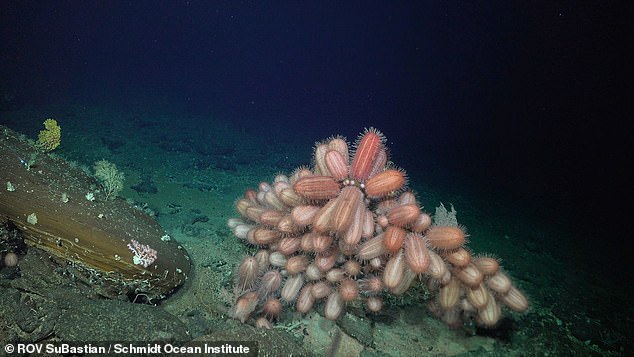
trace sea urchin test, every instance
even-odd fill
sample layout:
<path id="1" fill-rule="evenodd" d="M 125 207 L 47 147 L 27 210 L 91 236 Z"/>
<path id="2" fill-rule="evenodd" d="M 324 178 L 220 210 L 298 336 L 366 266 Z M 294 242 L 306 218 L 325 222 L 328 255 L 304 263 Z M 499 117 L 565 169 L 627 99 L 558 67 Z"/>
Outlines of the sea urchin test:
<path id="1" fill-rule="evenodd" d="M 349 154 L 349 145 L 342 137 L 336 137 L 317 144 L 314 153 L 314 168 L 298 168 L 290 176 L 278 175 L 272 183 L 261 182 L 257 190 L 249 190 L 236 202 L 236 208 L 241 217 L 230 219 L 228 224 L 237 238 L 260 249 L 255 256 L 246 256 L 237 269 L 234 288 L 236 299 L 232 312 L 234 317 L 243 322 L 254 322 L 256 326 L 269 327 L 285 307 L 305 314 L 315 307 L 321 310 L 326 318 L 336 321 L 345 310 L 346 304 L 363 303 L 369 311 L 376 313 L 383 308 L 383 300 L 388 294 L 401 295 L 420 280 L 434 296 L 428 305 L 431 312 L 450 326 L 458 326 L 471 319 L 481 327 L 494 328 L 501 319 L 503 307 L 522 313 L 528 308 L 527 299 L 511 282 L 493 257 L 473 257 L 465 247 L 466 234 L 456 221 L 436 214 L 434 218 L 421 210 L 414 194 L 406 189 L 407 178 L 404 171 L 396 168 L 388 159 L 384 135 L 372 127 L 359 136 L 353 154 Z"/>

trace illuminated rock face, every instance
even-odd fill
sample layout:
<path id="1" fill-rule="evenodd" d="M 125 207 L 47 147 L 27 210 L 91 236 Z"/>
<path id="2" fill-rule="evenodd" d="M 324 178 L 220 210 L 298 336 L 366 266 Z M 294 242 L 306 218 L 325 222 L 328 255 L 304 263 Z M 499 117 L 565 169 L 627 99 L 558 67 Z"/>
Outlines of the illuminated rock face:
<path id="1" fill-rule="evenodd" d="M 17 133 L 5 127 L 0 126 L 0 200 L 0 222 L 8 220 L 24 233 L 27 244 L 43 250 L 62 263 L 75 265 L 74 272 L 83 272 L 99 293 L 108 296 L 145 294 L 148 298 L 159 298 L 173 290 L 184 282 L 190 270 L 190 260 L 185 250 L 167 236 L 155 219 L 121 199 L 109 200 L 97 189 L 98 183 L 80 169 L 72 166 L 62 159 L 39 153 L 34 163 L 27 165 L 25 160 L 38 150 L 36 146 L 19 137 Z"/>

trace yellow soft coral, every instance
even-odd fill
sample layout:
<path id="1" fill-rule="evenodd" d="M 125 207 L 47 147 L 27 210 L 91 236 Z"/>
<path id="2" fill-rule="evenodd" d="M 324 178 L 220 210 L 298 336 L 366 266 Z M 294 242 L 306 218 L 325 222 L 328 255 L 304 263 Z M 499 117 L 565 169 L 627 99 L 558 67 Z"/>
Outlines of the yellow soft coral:
<path id="1" fill-rule="evenodd" d="M 38 147 L 45 151 L 51 151 L 58 147 L 60 143 L 61 139 L 61 129 L 56 120 L 48 118 L 44 122 L 45 129 L 40 131 L 38 137 L 37 143 Z"/>

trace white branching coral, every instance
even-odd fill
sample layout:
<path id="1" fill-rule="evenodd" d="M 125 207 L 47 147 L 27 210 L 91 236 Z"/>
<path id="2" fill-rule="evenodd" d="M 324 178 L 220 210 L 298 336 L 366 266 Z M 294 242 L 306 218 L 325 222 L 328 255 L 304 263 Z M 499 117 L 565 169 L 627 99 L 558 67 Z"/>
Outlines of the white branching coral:
<path id="1" fill-rule="evenodd" d="M 115 198 L 123 188 L 125 177 L 124 173 L 117 170 L 116 165 L 106 160 L 101 160 L 94 163 L 95 176 L 101 185 L 104 192 L 106 200 L 111 200 Z"/>

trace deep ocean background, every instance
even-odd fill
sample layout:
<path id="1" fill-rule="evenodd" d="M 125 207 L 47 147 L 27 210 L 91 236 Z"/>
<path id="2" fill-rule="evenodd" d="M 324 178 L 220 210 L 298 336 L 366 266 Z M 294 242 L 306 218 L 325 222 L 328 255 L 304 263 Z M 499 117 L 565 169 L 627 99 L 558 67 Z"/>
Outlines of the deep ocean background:
<path id="1" fill-rule="evenodd" d="M 578 241 L 612 250 L 612 254 L 629 254 L 632 221 L 624 214 L 632 209 L 632 174 L 624 168 L 631 163 L 631 132 L 622 126 L 631 120 L 632 68 L 626 54 L 633 48 L 626 2 L 453 2 L 430 4 L 393 3 L 285 2 L 273 6 L 265 2 L 135 1 L 96 2 L 90 1 L 35 2 L 9 1 L 0 6 L 0 81 L 4 90 L 16 94 L 11 104 L 63 102 L 110 102 L 124 108 L 138 102 L 174 107 L 190 113 L 209 113 L 237 123 L 254 132 L 277 130 L 287 135 L 314 141 L 337 133 L 353 139 L 364 127 L 375 126 L 385 133 L 400 166 L 412 170 L 445 172 L 455 184 L 481 186 L 518 196 L 546 219 L 558 220 L 580 231 Z"/>
<path id="2" fill-rule="evenodd" d="M 631 109 L 633 88 L 631 6 L 628 2 L 527 1 L 439 2 L 355 2 L 139 1 L 3 1 L 0 7 L 0 109 L 5 113 L 28 106 L 96 105 L 105 103 L 124 112 L 140 106 L 199 120 L 181 124 L 192 131 L 193 140 L 204 140 L 194 132 L 207 126 L 203 118 L 212 117 L 232 123 L 246 133 L 269 138 L 269 144 L 311 143 L 337 133 L 352 140 L 366 127 L 376 127 L 386 135 L 394 162 L 408 171 L 411 178 L 455 195 L 464 194 L 484 200 L 493 197 L 513 203 L 511 208 L 535 224 L 555 226 L 568 233 L 557 242 L 587 256 L 583 269 L 592 269 L 624 290 L 631 281 L 632 223 L 632 150 Z M 33 123 L 20 123 L 14 128 L 35 137 L 44 118 L 34 118 Z M 310 154 L 302 147 L 297 155 L 307 159 Z"/>

